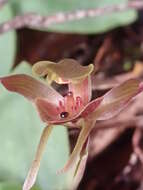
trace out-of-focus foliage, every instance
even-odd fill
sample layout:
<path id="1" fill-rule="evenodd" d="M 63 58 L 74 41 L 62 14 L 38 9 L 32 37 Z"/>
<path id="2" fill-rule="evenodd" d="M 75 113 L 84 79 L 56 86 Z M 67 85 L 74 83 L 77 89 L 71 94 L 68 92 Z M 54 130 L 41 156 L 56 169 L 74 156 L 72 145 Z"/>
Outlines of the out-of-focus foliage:
<path id="1" fill-rule="evenodd" d="M 32 105 L 22 97 L 16 94 L 10 93 L 0 86 L 0 123 L 0 149 L 1 153 L 0 160 L 0 179 L 3 181 L 11 180 L 9 181 L 19 181 L 19 183 L 22 183 L 27 174 L 29 168 L 34 157 L 37 146 L 44 126 L 41 122 L 38 115 Z M 69 184 L 69 174 L 60 175 L 56 175 L 56 171 L 62 167 L 65 163 L 68 157 L 69 153 L 69 144 L 68 139 L 67 132 L 65 128 L 61 126 L 57 126 L 53 131 L 48 141 L 47 148 L 42 161 L 38 179 L 39 186 L 43 189 L 66 189 Z M 18 67 L 15 72 L 18 73 L 26 73 L 30 74 L 31 68 L 28 64 L 24 63 Z"/>
<path id="2" fill-rule="evenodd" d="M 28 12 L 33 12 L 38 13 L 42 15 L 47 15 L 54 14 L 58 12 L 66 12 L 78 10 L 82 9 L 95 8 L 107 6 L 115 5 L 128 2 L 128 0 L 97 0 L 69 0 L 71 1 L 63 0 L 35 0 L 26 0 L 22 1 L 16 0 L 9 0 L 11 3 L 14 11 L 14 15 L 21 14 Z M 62 24 L 56 24 L 52 26 L 50 26 L 47 30 L 57 31 L 60 32 L 89 33 L 97 33 L 104 32 L 113 28 L 120 26 L 126 25 L 136 20 L 137 16 L 136 11 L 131 10 L 123 12 L 107 14 L 94 18 L 87 18 L 76 21 L 68 22 L 66 22 Z"/>
<path id="3" fill-rule="evenodd" d="M 16 32 L 13 31 L 0 35 L 0 75 L 7 74 L 10 70 L 13 64 L 15 56 L 16 42 L 16 38 L 15 33 Z M 6 5 L 0 9 L 0 23 L 1 23 L 8 20 L 12 18 L 13 15 L 12 10 L 12 9 L 8 3 L 7 5 Z"/>
<path id="4" fill-rule="evenodd" d="M 21 190 L 21 185 L 17 183 L 9 182 L 10 181 L 6 182 L 0 182 L 0 190 Z M 35 188 L 32 188 L 32 190 L 41 190 L 37 187 L 33 187 Z"/>

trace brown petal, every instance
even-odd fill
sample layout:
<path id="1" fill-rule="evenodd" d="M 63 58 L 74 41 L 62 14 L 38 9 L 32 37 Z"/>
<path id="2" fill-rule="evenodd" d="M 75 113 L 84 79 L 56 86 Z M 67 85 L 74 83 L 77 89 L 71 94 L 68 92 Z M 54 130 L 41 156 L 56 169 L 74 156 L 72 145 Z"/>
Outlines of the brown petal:
<path id="1" fill-rule="evenodd" d="M 91 118 L 98 117 L 98 120 L 102 120 L 109 119 L 113 117 L 118 114 L 121 110 L 123 110 L 130 100 L 136 96 L 139 93 L 143 90 L 141 86 L 139 81 L 135 79 L 131 79 L 126 81 L 120 85 L 112 89 L 101 98 L 103 99 L 100 104 L 94 112 L 90 114 L 90 116 Z"/>
<path id="2" fill-rule="evenodd" d="M 30 76 L 23 74 L 16 74 L 18 75 L 13 75 L 5 77 L 0 78 L 0 82 L 4 85 L 4 87 L 10 91 L 16 92 L 24 96 L 28 99 L 32 101 L 34 101 L 37 97 L 46 98 L 47 98 L 49 102 L 56 104 L 60 103 L 59 102 L 59 100 L 63 100 L 63 97 L 57 92 L 54 89 L 47 85 L 37 80 Z"/>
<path id="3" fill-rule="evenodd" d="M 69 82 L 75 83 L 79 82 L 84 79 L 88 76 L 90 75 L 93 70 L 94 66 L 91 64 L 87 66 L 83 66 L 79 64 L 76 60 L 72 59 L 64 59 L 57 63 L 56 63 L 48 61 L 41 61 L 37 63 L 33 66 L 33 72 L 39 76 L 43 76 L 47 75 L 48 80 L 51 82 L 52 80 L 60 84 L 65 83 L 71 83 Z"/>

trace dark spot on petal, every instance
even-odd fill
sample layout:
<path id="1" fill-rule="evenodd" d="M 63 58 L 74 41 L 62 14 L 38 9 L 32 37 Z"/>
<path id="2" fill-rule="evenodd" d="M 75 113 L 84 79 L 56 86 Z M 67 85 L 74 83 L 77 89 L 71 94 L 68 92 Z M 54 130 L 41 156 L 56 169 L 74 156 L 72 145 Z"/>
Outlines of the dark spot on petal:
<path id="1" fill-rule="evenodd" d="M 61 114 L 60 112 L 60 117 L 63 118 L 67 118 L 69 114 L 68 112 L 62 112 Z"/>

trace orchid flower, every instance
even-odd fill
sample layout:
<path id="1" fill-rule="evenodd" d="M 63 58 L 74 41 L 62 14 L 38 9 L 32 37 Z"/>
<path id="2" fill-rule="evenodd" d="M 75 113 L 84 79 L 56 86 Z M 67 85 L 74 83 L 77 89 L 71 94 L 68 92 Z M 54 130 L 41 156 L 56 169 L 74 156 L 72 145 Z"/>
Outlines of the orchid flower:
<path id="1" fill-rule="evenodd" d="M 22 95 L 32 102 L 35 106 L 38 112 L 41 119 L 46 125 L 43 131 L 36 155 L 29 172 L 24 184 L 23 190 L 29 190 L 33 185 L 35 183 L 37 174 L 40 166 L 40 162 L 49 136 L 53 127 L 57 124 L 62 124 L 65 126 L 70 122 L 74 122 L 75 126 L 80 125 L 80 133 L 76 143 L 75 147 L 63 169 L 60 170 L 59 173 L 68 171 L 71 167 L 72 168 L 78 157 L 82 156 L 83 150 L 83 146 L 86 144 L 91 131 L 95 125 L 97 120 L 102 120 L 109 119 L 118 114 L 128 103 L 132 99 L 139 93 L 143 90 L 143 85 L 136 79 L 132 79 L 128 80 L 117 86 L 112 89 L 103 96 L 91 101 L 92 94 L 91 79 L 91 74 L 94 68 L 95 67 L 91 64 L 87 66 L 82 66 L 76 61 L 72 59 L 65 59 L 57 63 L 52 62 L 48 61 L 41 61 L 37 63 L 33 66 L 33 73 L 40 77 L 46 78 L 47 84 L 30 76 L 23 74 L 19 74 L 3 77 L 0 78 L 0 81 L 3 86 L 10 91 L 18 93 Z M 50 86 L 53 81 L 59 84 L 68 84 L 68 89 L 66 95 L 62 95 Z M 84 164 L 85 167 L 85 161 Z"/>

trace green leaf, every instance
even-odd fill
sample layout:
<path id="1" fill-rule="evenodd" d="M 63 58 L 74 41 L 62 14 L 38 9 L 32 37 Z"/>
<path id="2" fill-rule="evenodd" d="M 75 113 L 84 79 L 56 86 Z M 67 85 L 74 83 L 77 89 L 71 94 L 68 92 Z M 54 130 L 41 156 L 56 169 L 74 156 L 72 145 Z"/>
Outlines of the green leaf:
<path id="1" fill-rule="evenodd" d="M 13 31 L 0 35 L 0 75 L 6 74 L 9 73 L 9 72 L 13 65 L 15 56 L 16 46 L 16 35 L 14 31 Z M 0 23 L 2 23 L 12 18 L 12 10 L 9 4 L 6 5 L 0 9 Z"/>
<path id="2" fill-rule="evenodd" d="M 21 185 L 18 183 L 17 183 L 6 181 L 2 182 L 0 182 L 0 190 L 21 190 Z M 32 190 L 41 190 L 37 187 L 33 187 L 35 188 L 32 188 Z"/>
<path id="3" fill-rule="evenodd" d="M 18 184 L 7 182 L 0 182 L 0 190 L 20 190 L 20 185 Z"/>
<path id="4" fill-rule="evenodd" d="M 17 181 L 21 184 L 23 183 L 26 176 L 30 167 L 35 154 L 44 125 L 42 124 L 36 111 L 29 101 L 28 101 L 21 96 L 7 91 L 0 85 L 0 131 L 1 129 L 0 138 L 0 149 L 1 153 L 0 160 L 0 179 L 4 181 L 7 180 L 13 181 Z M 54 128 L 54 129 L 48 141 L 47 147 L 43 158 L 41 164 L 40 171 L 38 176 L 37 183 L 42 189 L 54 189 L 58 190 L 67 189 L 69 182 L 69 174 L 60 175 L 56 175 L 56 171 L 62 167 L 65 163 L 68 158 L 69 152 L 69 145 L 67 131 L 63 126 L 58 126 Z M 21 64 L 15 72 L 18 73 L 24 73 L 31 74 L 31 67 L 25 63 Z"/>
<path id="5" fill-rule="evenodd" d="M 22 14 L 28 12 L 34 12 L 38 13 L 42 15 L 47 15 L 54 14 L 58 12 L 66 12 L 78 10 L 82 9 L 95 8 L 106 6 L 116 5 L 119 4 L 128 2 L 128 0 L 119 0 L 121 1 L 115 0 L 93 0 L 89 1 L 85 0 L 69 0 L 71 1 L 63 0 L 37 0 L 35 3 L 35 0 L 27 0 L 23 1 L 15 0 L 11 0 L 14 11 L 15 9 L 15 14 Z M 133 10 L 117 13 L 113 13 L 96 17 L 94 18 L 87 18 L 75 21 L 67 22 L 66 22 L 62 24 L 55 24 L 49 27 L 47 30 L 53 31 L 75 33 L 91 33 L 89 34 L 96 33 L 104 32 L 111 29 L 112 29 L 116 27 L 127 25 L 135 21 L 137 17 L 137 13 Z"/>

